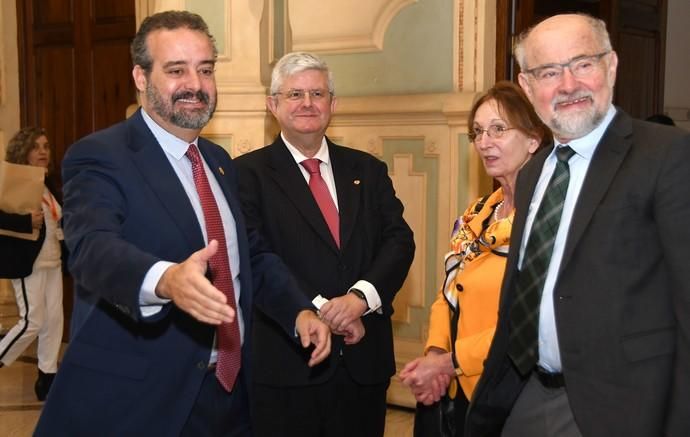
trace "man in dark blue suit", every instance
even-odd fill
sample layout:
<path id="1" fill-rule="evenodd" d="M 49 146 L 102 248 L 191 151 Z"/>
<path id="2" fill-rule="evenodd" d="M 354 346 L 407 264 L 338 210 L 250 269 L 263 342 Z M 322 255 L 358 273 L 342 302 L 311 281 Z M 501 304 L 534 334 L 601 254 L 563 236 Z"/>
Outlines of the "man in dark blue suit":
<path id="1" fill-rule="evenodd" d="M 329 328 L 318 319 L 309 300 L 300 291 L 281 261 L 266 249 L 255 232 L 246 231 L 237 193 L 236 172 L 226 151 L 198 136 L 213 114 L 216 105 L 215 64 L 217 52 L 204 20 L 193 13 L 168 11 L 146 18 L 132 43 L 133 75 L 143 107 L 126 121 L 82 139 L 71 147 L 63 162 L 65 203 L 64 225 L 77 294 L 78 323 L 36 430 L 36 435 L 144 435 L 251 436 L 248 406 L 249 360 L 253 351 L 250 337 L 253 305 L 273 319 L 296 344 L 316 346 L 306 359 L 312 367 L 330 354 Z M 239 333 L 225 343 L 223 330 Z M 227 368 L 235 369 L 241 364 L 228 384 Z M 82 311 L 86 299 L 92 302 L 88 312 Z M 209 211 L 209 202 L 214 204 L 215 223 Z"/>

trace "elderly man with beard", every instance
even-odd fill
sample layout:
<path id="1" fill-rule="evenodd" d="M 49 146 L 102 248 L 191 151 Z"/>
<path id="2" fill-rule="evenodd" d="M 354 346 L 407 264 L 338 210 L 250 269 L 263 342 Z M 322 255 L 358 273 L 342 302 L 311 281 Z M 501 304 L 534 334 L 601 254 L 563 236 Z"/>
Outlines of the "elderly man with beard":
<path id="1" fill-rule="evenodd" d="M 556 147 L 536 154 L 519 173 L 515 198 L 516 212 L 503 286 L 496 334 L 467 418 L 465 436 L 615 436 L 638 437 L 690 435 L 690 277 L 686 250 L 690 245 L 690 183 L 690 134 L 677 129 L 632 119 L 611 103 L 618 62 L 603 21 L 585 15 L 572 14 L 550 17 L 522 34 L 514 51 L 521 70 L 519 81 L 543 121 L 553 130 Z"/>
<path id="2" fill-rule="evenodd" d="M 132 44 L 133 76 L 143 107 L 128 120 L 84 138 L 70 147 L 63 163 L 64 191 L 64 231 L 71 254 L 69 265 L 75 280 L 78 306 L 88 297 L 93 303 L 73 335 L 34 435 L 250 436 L 248 389 L 252 315 L 254 306 L 272 319 L 289 339 L 302 347 L 315 346 L 305 357 L 305 365 L 314 366 L 330 354 L 330 333 L 279 258 L 268 251 L 255 232 L 246 230 L 240 206 L 234 165 L 224 149 L 198 136 L 211 117 L 216 104 L 215 64 L 217 51 L 202 17 L 186 12 L 168 11 L 145 18 Z"/>

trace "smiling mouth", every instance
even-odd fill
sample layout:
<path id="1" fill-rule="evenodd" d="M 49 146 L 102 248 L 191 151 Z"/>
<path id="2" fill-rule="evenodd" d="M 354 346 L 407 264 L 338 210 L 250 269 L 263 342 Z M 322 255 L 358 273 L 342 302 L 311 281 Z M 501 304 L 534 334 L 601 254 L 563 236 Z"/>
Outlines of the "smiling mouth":
<path id="1" fill-rule="evenodd" d="M 557 101 L 555 105 L 557 109 L 560 108 L 567 108 L 574 105 L 577 105 L 591 102 L 591 98 L 589 96 L 585 96 L 585 97 L 576 98 L 576 99 L 558 102 Z"/>
<path id="2" fill-rule="evenodd" d="M 177 94 L 173 96 L 173 103 L 181 103 L 186 105 L 190 105 L 203 106 L 208 105 L 209 101 L 209 96 L 200 90 L 195 93 L 193 92 L 182 92 Z"/>

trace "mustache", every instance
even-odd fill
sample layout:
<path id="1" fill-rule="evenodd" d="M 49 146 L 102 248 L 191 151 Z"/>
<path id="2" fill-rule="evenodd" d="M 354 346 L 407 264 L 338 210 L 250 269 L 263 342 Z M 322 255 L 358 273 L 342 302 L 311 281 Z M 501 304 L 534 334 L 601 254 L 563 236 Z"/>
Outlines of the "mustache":
<path id="1" fill-rule="evenodd" d="M 198 92 L 188 91 L 181 91 L 172 95 L 172 101 L 174 103 L 181 99 L 191 99 L 195 98 L 201 102 L 205 104 L 209 103 L 210 99 L 209 95 L 201 90 L 196 91 Z"/>
<path id="2" fill-rule="evenodd" d="M 552 100 L 552 104 L 555 108 L 555 106 L 561 103 L 565 103 L 571 101 L 586 98 L 592 99 L 594 97 L 590 91 L 583 90 L 579 90 L 572 93 L 566 94 L 559 94 Z"/>

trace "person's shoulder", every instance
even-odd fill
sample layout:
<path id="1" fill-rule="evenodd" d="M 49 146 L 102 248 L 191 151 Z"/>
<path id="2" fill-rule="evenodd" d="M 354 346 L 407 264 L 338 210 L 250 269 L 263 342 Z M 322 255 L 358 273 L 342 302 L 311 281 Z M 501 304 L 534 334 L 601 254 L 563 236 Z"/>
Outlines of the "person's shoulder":
<path id="1" fill-rule="evenodd" d="M 104 129 L 94 132 L 79 139 L 68 148 L 65 155 L 65 160 L 69 160 L 70 158 L 84 154 L 88 155 L 97 151 L 100 156 L 107 155 L 121 149 L 122 145 L 130 142 L 130 129 L 127 127 L 131 120 L 127 119 Z"/>
<path id="2" fill-rule="evenodd" d="M 339 161 L 351 162 L 350 163 L 377 167 L 386 165 L 384 161 L 372 154 L 368 152 L 342 145 L 336 144 L 329 140 L 328 142 L 329 146 L 329 152 Z"/>
<path id="3" fill-rule="evenodd" d="M 233 160 L 238 167 L 245 167 L 249 168 L 262 166 L 266 164 L 270 161 L 270 157 L 275 153 L 275 149 L 281 145 L 274 143 L 260 147 L 242 154 L 234 158 Z"/>
<path id="4" fill-rule="evenodd" d="M 690 141 L 690 132 L 675 126 L 665 125 L 644 120 L 632 119 L 633 135 L 639 135 L 654 136 L 659 142 L 666 143 L 670 143 L 685 139 L 686 141 Z"/>

